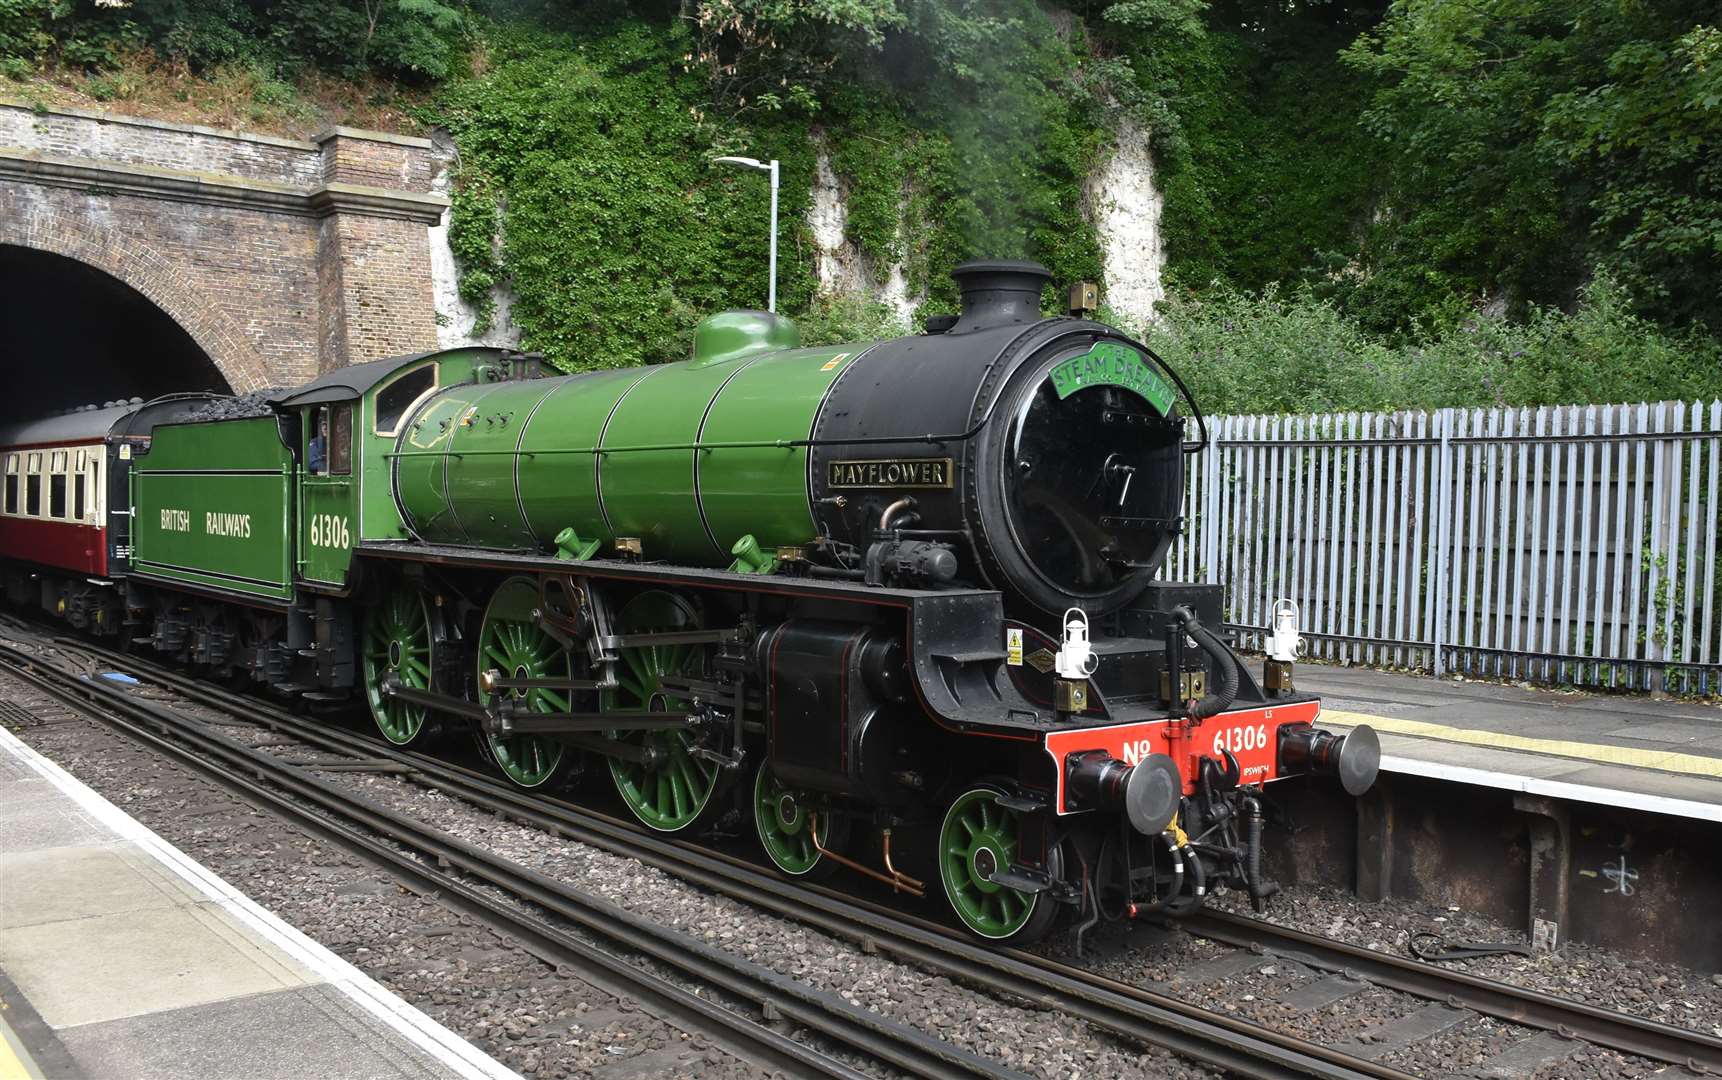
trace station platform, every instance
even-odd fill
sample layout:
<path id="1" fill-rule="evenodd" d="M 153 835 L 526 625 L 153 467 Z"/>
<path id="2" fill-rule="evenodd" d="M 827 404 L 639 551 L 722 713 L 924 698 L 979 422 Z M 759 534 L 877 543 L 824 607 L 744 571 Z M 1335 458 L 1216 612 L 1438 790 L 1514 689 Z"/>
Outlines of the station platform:
<path id="1" fill-rule="evenodd" d="M 1722 705 L 1642 696 L 1530 689 L 1517 685 L 1429 677 L 1309 664 L 1296 667 L 1297 688 L 1322 696 L 1322 725 L 1340 727 L 1368 723 L 1382 736 L 1382 770 L 1581 802 L 1722 823 Z"/>
<path id="2" fill-rule="evenodd" d="M 248 898 L 13 736 L 0 728 L 0 1080 L 28 1077 L 151 1078 L 506 1078 L 515 1074 Z"/>

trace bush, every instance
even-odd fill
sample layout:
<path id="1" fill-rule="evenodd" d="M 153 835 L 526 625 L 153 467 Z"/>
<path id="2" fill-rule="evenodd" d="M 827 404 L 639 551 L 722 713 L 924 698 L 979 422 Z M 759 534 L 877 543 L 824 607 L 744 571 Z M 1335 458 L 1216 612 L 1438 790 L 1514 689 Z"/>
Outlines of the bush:
<path id="1" fill-rule="evenodd" d="M 1606 278 L 1587 285 L 1574 312 L 1534 307 L 1523 321 L 1478 315 L 1435 332 L 1415 333 L 1402 345 L 1374 336 L 1338 310 L 1333 302 L 1303 291 L 1289 296 L 1271 288 L 1256 296 L 1217 286 L 1200 298 L 1185 293 L 1170 300 L 1159 323 L 1145 329 L 1145 341 L 1178 370 L 1205 412 L 1221 414 L 1600 403 L 1722 397 L 1722 346 L 1701 332 L 1673 333 L 1639 317 L 1624 290 Z"/>

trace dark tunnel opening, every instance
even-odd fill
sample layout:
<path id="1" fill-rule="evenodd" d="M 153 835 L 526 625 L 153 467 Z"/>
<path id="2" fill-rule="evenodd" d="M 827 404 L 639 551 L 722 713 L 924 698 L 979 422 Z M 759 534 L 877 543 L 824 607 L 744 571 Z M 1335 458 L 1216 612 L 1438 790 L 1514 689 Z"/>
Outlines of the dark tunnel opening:
<path id="1" fill-rule="evenodd" d="M 16 246 L 0 245 L 0 320 L 9 354 L 9 388 L 0 407 L 0 421 L 25 419 L 81 405 L 135 397 L 147 399 L 166 393 L 197 390 L 229 392 L 229 385 L 213 362 L 185 330 L 142 294 L 111 275 L 70 258 Z"/>

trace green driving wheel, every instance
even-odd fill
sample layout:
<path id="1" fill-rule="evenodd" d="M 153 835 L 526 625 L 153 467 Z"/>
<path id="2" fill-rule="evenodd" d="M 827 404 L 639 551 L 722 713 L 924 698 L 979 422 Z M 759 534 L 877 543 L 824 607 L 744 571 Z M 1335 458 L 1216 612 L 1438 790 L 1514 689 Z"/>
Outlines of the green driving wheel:
<path id="1" fill-rule="evenodd" d="M 432 607 L 421 589 L 402 581 L 376 603 L 365 622 L 363 644 L 363 678 L 371 714 L 381 734 L 394 745 L 406 745 L 414 741 L 424 728 L 428 710 L 423 706 L 408 703 L 383 693 L 383 685 L 391 676 L 406 688 L 431 690 L 434 653 L 436 645 Z"/>
<path id="2" fill-rule="evenodd" d="M 645 825 L 661 832 L 678 832 L 695 825 L 713 803 L 719 777 L 718 765 L 692 754 L 691 736 L 685 731 L 612 731 L 609 736 L 651 752 L 650 764 L 611 757 L 608 764 L 618 792 L 630 811 Z M 689 703 L 663 689 L 663 678 L 698 676 L 702 669 L 699 645 L 651 645 L 621 649 L 617 689 L 602 693 L 604 709 L 679 711 Z M 672 593 L 654 590 L 639 594 L 624 606 L 617 620 L 620 634 L 696 630 L 700 625 L 697 612 L 682 598 Z"/>
<path id="3" fill-rule="evenodd" d="M 807 793 L 791 789 L 778 780 L 768 763 L 762 763 L 756 774 L 753 803 L 756 830 L 767 857 L 782 873 L 797 877 L 822 877 L 837 866 L 836 862 L 825 857 L 826 852 L 837 851 L 846 839 L 848 818 L 829 812 L 821 813 L 809 801 Z"/>
<path id="4" fill-rule="evenodd" d="M 538 583 L 527 577 L 513 577 L 502 583 L 487 606 L 478 642 L 477 665 L 480 704 L 488 706 L 494 696 L 483 689 L 485 672 L 495 671 L 510 679 L 571 678 L 568 654 L 558 642 L 536 625 L 532 613 L 541 605 Z M 537 788 L 554 776 L 564 757 L 566 746 L 552 735 L 485 735 L 486 746 L 498 766 L 509 779 L 521 787 Z M 570 693 L 536 688 L 500 690 L 526 711 L 545 713 L 570 711 Z"/>
<path id="5" fill-rule="evenodd" d="M 1039 935 L 1050 923 L 1050 917 L 1035 918 L 1040 908 L 1052 909 L 1055 905 L 1043 903 L 1039 893 L 1021 891 L 992 881 L 993 874 L 1008 868 L 1018 853 L 1020 834 L 1019 813 L 997 803 L 1004 791 L 991 785 L 981 785 L 963 792 L 951 803 L 939 835 L 939 867 L 945 893 L 958 919 L 973 933 L 988 940 L 1026 940 Z"/>

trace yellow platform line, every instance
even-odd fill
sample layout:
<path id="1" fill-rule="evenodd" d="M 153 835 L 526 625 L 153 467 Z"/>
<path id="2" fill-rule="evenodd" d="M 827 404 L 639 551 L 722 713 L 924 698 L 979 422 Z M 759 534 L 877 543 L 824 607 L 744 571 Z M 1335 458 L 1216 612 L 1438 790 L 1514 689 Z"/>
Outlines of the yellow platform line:
<path id="1" fill-rule="evenodd" d="M 1688 753 L 1574 741 L 1535 738 L 1485 730 L 1461 728 L 1415 720 L 1336 710 L 1322 710 L 1319 721 L 1345 726 L 1369 725 L 1379 732 L 1508 750 L 1528 752 L 1600 763 L 1650 769 L 1696 776 L 1722 779 L 1722 758 Z"/>
<path id="2" fill-rule="evenodd" d="M 43 1075 L 3 1015 L 0 1015 L 0 1080 L 41 1080 Z"/>

